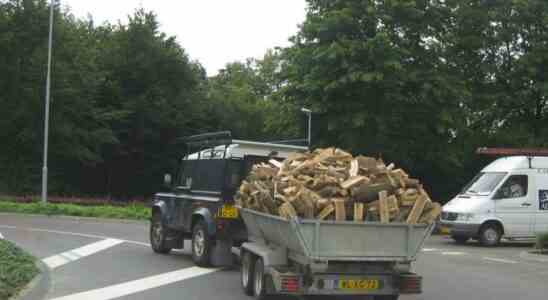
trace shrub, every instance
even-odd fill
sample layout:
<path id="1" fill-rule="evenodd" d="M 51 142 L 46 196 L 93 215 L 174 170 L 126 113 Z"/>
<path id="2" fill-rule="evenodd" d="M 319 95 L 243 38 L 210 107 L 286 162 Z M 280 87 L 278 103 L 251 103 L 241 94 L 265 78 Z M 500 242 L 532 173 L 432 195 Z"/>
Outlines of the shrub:
<path id="1" fill-rule="evenodd" d="M 548 232 L 544 233 L 541 233 L 537 234 L 537 236 L 535 248 L 538 249 L 545 251 L 543 250 L 548 250 Z"/>

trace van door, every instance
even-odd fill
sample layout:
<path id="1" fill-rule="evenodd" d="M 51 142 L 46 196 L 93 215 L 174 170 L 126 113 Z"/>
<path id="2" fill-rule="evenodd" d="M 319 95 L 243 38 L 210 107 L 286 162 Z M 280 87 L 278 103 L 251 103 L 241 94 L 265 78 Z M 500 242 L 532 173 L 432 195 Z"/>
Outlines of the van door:
<path id="1" fill-rule="evenodd" d="M 534 196 L 534 183 L 531 177 L 525 174 L 511 174 L 499 188 L 493 198 L 495 202 L 495 210 L 496 216 L 503 222 L 505 236 L 514 237 L 528 237 L 533 236 L 533 226 L 536 207 L 532 200 L 537 198 Z"/>
<path id="2" fill-rule="evenodd" d="M 535 229 L 535 233 L 544 233 L 548 232 L 548 169 L 537 169 L 538 173 L 536 177 L 537 185 L 538 188 L 535 196 L 538 197 L 535 206 L 536 210 L 535 223 L 534 227 Z"/>

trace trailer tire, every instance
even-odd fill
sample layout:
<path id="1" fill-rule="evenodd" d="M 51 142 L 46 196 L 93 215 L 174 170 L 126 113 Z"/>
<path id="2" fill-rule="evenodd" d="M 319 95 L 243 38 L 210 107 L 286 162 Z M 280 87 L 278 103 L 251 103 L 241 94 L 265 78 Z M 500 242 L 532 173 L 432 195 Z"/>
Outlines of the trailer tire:
<path id="1" fill-rule="evenodd" d="M 253 254 L 247 251 L 244 251 L 241 261 L 241 282 L 244 293 L 249 296 L 253 296 L 254 292 L 254 270 L 255 258 Z"/>
<path id="2" fill-rule="evenodd" d="M 211 264 L 211 251 L 213 242 L 207 231 L 205 221 L 200 221 L 193 227 L 192 236 L 192 258 L 195 264 L 201 267 L 209 267 Z"/>
<path id="3" fill-rule="evenodd" d="M 266 299 L 266 290 L 265 286 L 266 278 L 264 271 L 264 266 L 263 259 L 258 257 L 255 261 L 254 267 L 253 284 L 253 294 L 256 300 L 262 300 Z"/>
<path id="4" fill-rule="evenodd" d="M 150 242 L 152 250 L 156 253 L 167 254 L 173 249 L 166 246 L 167 229 L 166 229 L 162 222 L 160 213 L 157 212 L 153 214 L 150 225 Z"/>

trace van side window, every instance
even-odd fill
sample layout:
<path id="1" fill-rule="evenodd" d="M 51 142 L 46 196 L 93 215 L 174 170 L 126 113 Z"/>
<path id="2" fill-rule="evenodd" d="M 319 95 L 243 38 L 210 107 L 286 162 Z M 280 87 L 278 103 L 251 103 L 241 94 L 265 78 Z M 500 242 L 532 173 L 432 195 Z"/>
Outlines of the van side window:
<path id="1" fill-rule="evenodd" d="M 528 175 L 511 175 L 499 189 L 495 195 L 494 199 L 499 199 L 518 198 L 527 196 L 528 186 Z"/>

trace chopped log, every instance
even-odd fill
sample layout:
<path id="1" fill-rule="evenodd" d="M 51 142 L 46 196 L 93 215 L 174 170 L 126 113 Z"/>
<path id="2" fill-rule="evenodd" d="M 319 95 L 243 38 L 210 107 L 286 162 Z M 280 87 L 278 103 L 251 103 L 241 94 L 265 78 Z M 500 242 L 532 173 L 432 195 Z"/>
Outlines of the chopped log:
<path id="1" fill-rule="evenodd" d="M 356 177 L 352 177 L 341 183 L 340 186 L 344 189 L 346 189 L 351 188 L 351 187 L 363 182 L 368 183 L 369 183 L 369 179 L 367 177 L 363 176 L 354 176 Z"/>
<path id="2" fill-rule="evenodd" d="M 350 177 L 358 176 L 359 168 L 359 164 L 357 159 L 353 159 L 350 164 L 349 174 L 349 178 Z"/>
<path id="3" fill-rule="evenodd" d="M 400 197 L 400 206 L 413 206 L 418 197 L 418 193 L 417 190 L 413 189 L 407 189 Z"/>
<path id="4" fill-rule="evenodd" d="M 387 197 L 387 193 L 386 191 L 382 191 L 378 193 L 379 199 L 379 209 L 380 219 L 381 223 L 389 223 L 390 221 L 390 217 L 389 206 Z"/>
<path id="5" fill-rule="evenodd" d="M 416 224 L 418 221 L 423 211 L 425 206 L 428 201 L 427 197 L 425 197 L 422 193 L 417 199 L 406 221 L 406 223 L 411 224 Z"/>
<path id="6" fill-rule="evenodd" d="M 344 221 L 346 220 L 346 216 L 345 201 L 342 199 L 336 199 L 332 201 L 335 207 L 335 220 L 338 221 Z"/>
<path id="7" fill-rule="evenodd" d="M 327 217 L 335 210 L 335 206 L 332 204 L 330 204 L 328 205 L 322 209 L 320 213 L 318 214 L 317 219 L 322 220 L 323 220 Z"/>
<path id="8" fill-rule="evenodd" d="M 297 216 L 297 213 L 294 207 L 288 202 L 282 204 L 279 209 L 279 214 L 280 216 L 288 219 Z"/>
<path id="9" fill-rule="evenodd" d="M 392 195 L 387 198 L 387 199 L 389 211 L 391 215 L 398 215 L 400 214 L 400 210 L 397 197 L 393 195 Z"/>
<path id="10" fill-rule="evenodd" d="M 271 164 L 276 167 L 276 168 L 281 169 L 281 168 L 283 165 L 284 164 L 274 159 L 270 159 L 269 162 Z"/>
<path id="11" fill-rule="evenodd" d="M 394 163 L 391 163 L 385 168 L 389 171 L 393 170 L 395 166 Z"/>
<path id="12" fill-rule="evenodd" d="M 395 187 L 388 183 L 368 184 L 363 183 L 350 188 L 350 192 L 353 201 L 364 202 L 371 202 L 377 199 L 379 191 L 387 191 L 388 194 L 392 194 L 396 189 Z"/>
<path id="13" fill-rule="evenodd" d="M 328 198 L 335 197 L 339 195 L 341 191 L 339 187 L 335 186 L 326 186 L 317 192 L 323 198 Z"/>
<path id="14" fill-rule="evenodd" d="M 405 187 L 410 188 L 418 188 L 420 185 L 420 181 L 416 179 L 410 178 L 407 178 L 403 179 L 403 180 L 405 184 Z"/>
<path id="15" fill-rule="evenodd" d="M 419 221 L 419 223 L 421 223 L 432 224 L 438 217 L 441 213 L 442 208 L 440 204 L 438 203 L 432 203 L 432 208 L 426 213 L 422 215 Z"/>
<path id="16" fill-rule="evenodd" d="M 365 212 L 364 208 L 365 204 L 363 203 L 355 202 L 354 205 L 354 221 L 356 222 L 360 222 L 364 220 L 364 212 Z"/>

